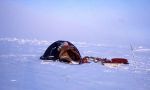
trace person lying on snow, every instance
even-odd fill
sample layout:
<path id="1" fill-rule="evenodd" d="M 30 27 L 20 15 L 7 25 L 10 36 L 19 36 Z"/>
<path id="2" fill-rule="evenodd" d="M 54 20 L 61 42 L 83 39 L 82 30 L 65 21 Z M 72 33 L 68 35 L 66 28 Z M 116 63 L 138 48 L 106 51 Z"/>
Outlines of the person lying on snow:
<path id="1" fill-rule="evenodd" d="M 106 58 L 90 57 L 86 56 L 82 58 L 81 57 L 81 56 L 77 48 L 71 43 L 67 41 L 59 41 L 61 40 L 57 41 L 50 45 L 47 49 L 43 55 L 43 56 L 40 57 L 40 59 L 45 60 L 51 60 L 55 61 L 58 60 L 58 61 L 67 63 L 72 64 L 77 64 L 90 63 L 91 61 L 96 62 L 94 63 L 101 62 L 103 66 L 105 62 L 106 63 L 110 63 L 125 64 L 129 64 L 127 59 L 121 58 L 115 58 L 111 59 L 111 60 Z"/>

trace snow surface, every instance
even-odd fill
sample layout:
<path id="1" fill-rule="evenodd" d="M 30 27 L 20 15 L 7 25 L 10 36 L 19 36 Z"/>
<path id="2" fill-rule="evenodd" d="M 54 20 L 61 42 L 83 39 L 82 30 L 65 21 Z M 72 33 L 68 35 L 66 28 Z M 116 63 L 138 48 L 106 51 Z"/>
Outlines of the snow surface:
<path id="1" fill-rule="evenodd" d="M 138 46 L 133 52 L 131 52 L 129 45 L 114 45 L 95 43 L 80 42 L 76 42 L 72 41 L 73 44 L 75 44 L 81 53 L 82 56 L 88 56 L 105 57 L 109 58 L 120 57 L 127 58 L 130 64 L 112 68 L 104 66 L 98 63 L 93 63 L 78 65 L 70 65 L 58 62 L 44 62 L 38 58 L 44 53 L 44 52 L 49 45 L 54 41 L 39 40 L 35 39 L 31 40 L 27 39 L 9 38 L 0 38 L 0 90 L 150 90 L 150 48 L 142 46 Z M 132 54 L 134 52 L 134 58 Z"/>

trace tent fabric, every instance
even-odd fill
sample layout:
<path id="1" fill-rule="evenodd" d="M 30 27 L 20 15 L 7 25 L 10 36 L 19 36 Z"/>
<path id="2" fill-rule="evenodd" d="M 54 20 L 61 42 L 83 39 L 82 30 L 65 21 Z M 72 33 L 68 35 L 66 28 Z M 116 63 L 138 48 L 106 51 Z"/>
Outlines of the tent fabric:
<path id="1" fill-rule="evenodd" d="M 59 59 L 59 55 L 60 51 L 57 49 L 65 42 L 66 42 L 70 45 L 69 46 L 73 47 L 73 48 L 80 56 L 80 57 L 78 57 L 74 54 L 68 51 L 68 53 L 72 60 L 79 61 L 80 58 L 81 60 L 81 54 L 80 54 L 78 50 L 71 42 L 67 41 L 57 40 L 59 41 L 57 41 L 53 43 L 47 48 L 45 52 L 40 58 L 40 59 L 45 60 L 54 60 L 54 61 L 58 59 Z"/>

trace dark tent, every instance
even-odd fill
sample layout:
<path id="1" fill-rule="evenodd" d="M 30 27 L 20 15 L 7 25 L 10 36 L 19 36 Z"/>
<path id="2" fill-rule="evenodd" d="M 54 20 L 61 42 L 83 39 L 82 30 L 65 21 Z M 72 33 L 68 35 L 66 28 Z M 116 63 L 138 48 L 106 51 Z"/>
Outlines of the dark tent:
<path id="1" fill-rule="evenodd" d="M 78 50 L 73 44 L 68 41 L 64 41 L 61 40 L 57 41 L 53 43 L 48 47 L 43 55 L 43 56 L 40 57 L 40 59 L 45 60 L 54 60 L 54 61 L 58 59 L 59 59 L 59 55 L 60 51 L 58 49 L 62 44 L 62 43 L 66 42 L 70 45 L 69 46 L 73 47 L 73 48 L 80 56 L 80 58 L 75 55 L 74 56 L 72 52 L 71 54 L 68 50 L 68 53 L 72 60 L 79 61 L 77 60 L 81 59 L 81 56 Z"/>

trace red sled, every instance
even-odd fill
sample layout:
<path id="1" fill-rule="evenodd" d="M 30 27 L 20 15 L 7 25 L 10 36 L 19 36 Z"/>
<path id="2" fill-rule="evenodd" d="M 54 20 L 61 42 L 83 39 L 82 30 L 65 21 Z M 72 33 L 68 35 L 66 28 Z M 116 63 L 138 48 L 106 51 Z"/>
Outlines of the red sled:
<path id="1" fill-rule="evenodd" d="M 129 64 L 127 59 L 123 58 L 112 58 L 111 61 L 111 63 L 118 63 L 125 64 Z"/>

